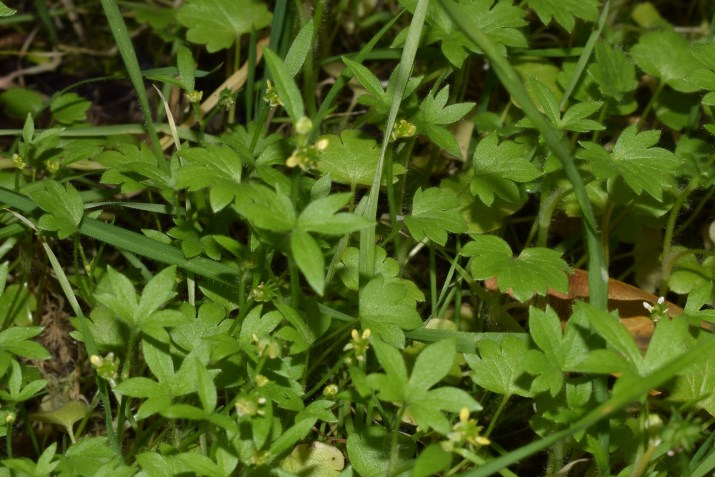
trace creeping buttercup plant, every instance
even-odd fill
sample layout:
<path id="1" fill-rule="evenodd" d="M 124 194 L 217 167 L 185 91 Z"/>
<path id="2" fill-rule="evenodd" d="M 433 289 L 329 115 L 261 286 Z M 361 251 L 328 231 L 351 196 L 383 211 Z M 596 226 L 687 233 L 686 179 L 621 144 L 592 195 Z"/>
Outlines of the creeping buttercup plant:
<path id="1" fill-rule="evenodd" d="M 274 475 L 278 476 L 581 475 L 709 475 L 715 468 L 712 444 L 715 374 L 712 355 L 715 291 L 713 200 L 715 161 L 715 9 L 710 2 L 555 0 L 423 0 L 332 2 L 188 0 L 173 8 L 162 2 L 102 2 L 0 4 L 2 23 L 15 29 L 4 48 L 17 50 L 1 63 L 0 198 L 0 433 L 0 475 Z"/>

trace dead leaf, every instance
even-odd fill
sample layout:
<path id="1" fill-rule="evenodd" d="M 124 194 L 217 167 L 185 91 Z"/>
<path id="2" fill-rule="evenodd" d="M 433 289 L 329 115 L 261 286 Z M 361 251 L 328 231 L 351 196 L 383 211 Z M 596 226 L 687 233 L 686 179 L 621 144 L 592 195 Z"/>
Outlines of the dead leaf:
<path id="1" fill-rule="evenodd" d="M 617 310 L 623 324 L 634 338 L 640 349 L 646 349 L 654 330 L 654 324 L 643 304 L 645 302 L 652 304 L 657 303 L 658 297 L 637 287 L 615 279 L 609 279 L 608 288 L 608 307 L 609 311 Z M 580 269 L 574 269 L 574 273 L 569 276 L 569 289 L 568 294 L 549 289 L 547 294 L 549 303 L 564 322 L 571 314 L 571 309 L 574 299 L 586 300 L 590 297 L 588 285 L 588 272 Z M 673 318 L 683 313 L 683 309 L 676 305 L 666 301 L 668 315 Z M 498 292 L 497 277 L 493 277 L 484 281 L 485 287 L 492 292 Z M 507 294 L 511 295 L 508 290 Z"/>

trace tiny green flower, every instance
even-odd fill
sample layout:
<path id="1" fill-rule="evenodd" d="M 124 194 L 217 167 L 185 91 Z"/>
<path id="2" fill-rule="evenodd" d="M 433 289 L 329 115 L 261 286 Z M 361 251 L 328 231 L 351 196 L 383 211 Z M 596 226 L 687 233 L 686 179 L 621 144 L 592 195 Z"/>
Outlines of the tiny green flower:
<path id="1" fill-rule="evenodd" d="M 24 168 L 27 164 L 25 163 L 23 159 L 20 155 L 16 153 L 12 155 L 12 160 L 14 167 L 20 169 Z"/>
<path id="2" fill-rule="evenodd" d="M 59 170 L 60 166 L 60 162 L 55 159 L 50 159 L 45 162 L 47 170 L 52 174 L 54 174 Z"/>
<path id="3" fill-rule="evenodd" d="M 236 98 L 238 93 L 234 93 L 228 88 L 224 88 L 219 94 L 218 106 L 227 110 L 235 104 Z"/>
<path id="4" fill-rule="evenodd" d="M 261 283 L 251 290 L 251 295 L 256 302 L 260 302 L 264 303 L 273 301 L 274 298 L 275 300 L 277 288 L 275 284 L 269 283 Z"/>
<path id="5" fill-rule="evenodd" d="M 90 358 L 90 362 L 97 371 L 97 375 L 103 379 L 109 382 L 112 387 L 116 386 L 116 379 L 118 378 L 119 366 L 119 360 L 115 358 L 113 352 L 109 352 L 104 358 L 97 355 L 92 355 Z"/>
<path id="6" fill-rule="evenodd" d="M 661 296 L 657 301 L 656 305 L 652 305 L 644 301 L 643 304 L 644 308 L 650 313 L 651 319 L 655 322 L 659 321 L 662 318 L 668 316 L 668 308 L 665 304 L 665 298 Z"/>
<path id="7" fill-rule="evenodd" d="M 470 410 L 465 407 L 460 410 L 459 421 L 453 427 L 453 431 L 446 436 L 449 440 L 445 447 L 450 450 L 456 447 L 460 447 L 465 444 L 474 448 L 488 445 L 492 442 L 487 438 L 480 435 L 482 427 L 477 425 L 476 420 L 470 418 Z"/>
<path id="8" fill-rule="evenodd" d="M 269 104 L 270 108 L 274 108 L 278 106 L 283 104 L 280 99 L 277 92 L 273 86 L 271 81 L 267 79 L 266 86 L 266 92 L 263 99 Z"/>
<path id="9" fill-rule="evenodd" d="M 299 146 L 295 149 L 290 157 L 286 161 L 286 165 L 291 168 L 295 167 L 299 167 L 304 170 L 306 170 L 317 167 L 321 150 L 315 145 L 308 145 L 304 146 Z"/>
<path id="10" fill-rule="evenodd" d="M 371 335 L 370 329 L 364 329 L 361 336 L 356 329 L 351 330 L 351 342 L 346 345 L 342 350 L 347 351 L 352 350 L 355 358 L 359 361 L 364 361 L 367 351 L 369 348 L 369 339 Z M 348 357 L 346 360 L 346 364 L 352 364 L 352 357 Z"/>
<path id="11" fill-rule="evenodd" d="M 391 140 L 394 141 L 401 138 L 406 138 L 414 136 L 416 133 L 416 126 L 402 118 L 394 127 L 391 136 Z"/>
<path id="12" fill-rule="evenodd" d="M 194 90 L 190 92 L 185 93 L 188 100 L 192 103 L 200 103 L 203 97 L 203 91 L 200 91 Z"/>

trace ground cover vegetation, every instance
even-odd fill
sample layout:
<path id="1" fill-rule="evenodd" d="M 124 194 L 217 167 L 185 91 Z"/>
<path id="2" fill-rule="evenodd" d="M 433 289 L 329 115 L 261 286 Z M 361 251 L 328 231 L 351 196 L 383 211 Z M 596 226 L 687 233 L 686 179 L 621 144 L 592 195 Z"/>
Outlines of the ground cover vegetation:
<path id="1" fill-rule="evenodd" d="M 488 0 L 294 1 L 234 0 L 22 1 L 0 3 L 0 380 L 1 476 L 235 475 L 318 476 L 541 475 L 704 476 L 715 469 L 714 206 L 715 8 L 711 1 Z"/>

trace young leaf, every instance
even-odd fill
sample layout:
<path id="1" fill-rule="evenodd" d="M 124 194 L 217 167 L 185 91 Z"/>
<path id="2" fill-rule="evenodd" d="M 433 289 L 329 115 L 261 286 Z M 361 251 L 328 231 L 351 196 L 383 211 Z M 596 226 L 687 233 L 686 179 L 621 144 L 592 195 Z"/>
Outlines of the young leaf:
<path id="1" fill-rule="evenodd" d="M 422 240 L 425 236 L 436 243 L 445 246 L 447 239 L 447 233 L 461 233 L 467 230 L 466 223 L 460 212 L 460 201 L 452 189 L 434 187 L 425 190 L 419 189 L 415 192 L 411 215 L 405 217 L 404 221 L 413 237 L 418 241 Z"/>
<path id="2" fill-rule="evenodd" d="M 589 142 L 579 142 L 583 148 L 577 152 L 576 157 L 590 161 L 594 175 L 600 179 L 607 179 L 621 176 L 632 190 L 639 195 L 644 191 L 659 201 L 662 199 L 663 189 L 670 187 L 672 183 L 674 172 L 682 162 L 680 158 L 667 149 L 654 146 L 658 143 L 660 136 L 660 131 L 654 130 L 638 132 L 638 125 L 632 125 L 622 131 L 611 153 L 607 152 L 602 146 Z"/>
<path id="3" fill-rule="evenodd" d="M 209 53 L 230 48 L 239 37 L 252 31 L 262 29 L 270 24 L 272 15 L 264 3 L 256 0 L 190 0 L 178 9 L 176 17 L 180 24 L 188 28 L 187 39 L 194 43 L 205 44 Z"/>
<path id="4" fill-rule="evenodd" d="M 567 323 L 564 332 L 559 318 L 551 307 L 547 307 L 545 312 L 532 306 L 529 310 L 529 328 L 532 339 L 559 371 L 568 371 L 581 361 L 588 351 L 588 346 L 580 330 L 585 327 L 584 319 L 580 319 L 578 315 L 573 316 Z"/>
<path id="5" fill-rule="evenodd" d="M 346 444 L 348 457 L 350 462 L 360 476 L 365 477 L 383 477 L 388 474 L 392 444 L 391 435 L 385 428 L 373 425 L 358 432 L 349 433 Z M 410 437 L 398 432 L 397 437 L 397 459 L 394 463 L 395 467 L 403 468 L 413 456 L 415 451 L 415 441 Z M 409 475 L 405 473 L 399 475 Z"/>
<path id="6" fill-rule="evenodd" d="M 462 251 L 463 255 L 472 257 L 470 270 L 475 279 L 484 280 L 493 277 L 497 277 L 498 286 L 500 290 L 505 291 L 511 289 L 511 293 L 518 301 L 528 301 L 535 293 L 544 297 L 550 288 L 563 293 L 568 292 L 568 274 L 572 270 L 560 256 L 560 253 L 554 250 L 538 247 L 524 249 L 518 257 L 514 258 L 510 246 L 500 238 L 488 235 L 475 236 L 473 241 L 466 244 Z"/>
<path id="7" fill-rule="evenodd" d="M 345 458 L 342 452 L 338 448 L 319 441 L 315 441 L 304 444 L 300 444 L 295 447 L 288 456 L 280 462 L 280 468 L 294 475 L 303 475 L 310 474 L 323 477 L 333 476 L 338 476 L 340 472 L 345 466 Z"/>
<path id="8" fill-rule="evenodd" d="M 8 7 L 2 2 L 0 2 L 0 17 L 8 17 L 13 15 L 18 11 L 16 10 Z"/>
<path id="9" fill-rule="evenodd" d="M 566 30 L 571 33 L 575 25 L 575 17 L 593 22 L 597 20 L 599 13 L 598 8 L 599 4 L 599 0 L 528 0 L 528 4 L 537 14 L 539 18 L 544 25 L 548 25 L 551 21 L 552 17 Z"/>
<path id="10" fill-rule="evenodd" d="M 293 123 L 297 124 L 298 120 L 304 116 L 304 103 L 300 92 L 292 76 L 283 62 L 278 55 L 267 48 L 264 51 L 265 60 L 275 82 L 275 87 L 281 100 Z"/>
<path id="11" fill-rule="evenodd" d="M 418 113 L 413 119 L 414 123 L 417 127 L 419 133 L 425 134 L 436 144 L 441 147 L 454 156 L 461 156 L 459 145 L 452 133 L 441 125 L 451 124 L 460 120 L 474 107 L 474 103 L 459 103 L 446 106 L 449 94 L 449 87 L 448 85 L 433 96 L 432 93 L 428 94 L 420 105 Z"/>
<path id="12" fill-rule="evenodd" d="M 84 203 L 78 191 L 69 183 L 63 188 L 61 184 L 53 180 L 43 180 L 43 188 L 30 193 L 31 198 L 46 212 L 37 223 L 42 230 L 57 231 L 59 239 L 65 239 L 76 232 L 84 214 Z"/>
<path id="13" fill-rule="evenodd" d="M 31 339 L 42 333 L 42 327 L 24 326 L 15 326 L 0 332 L 0 350 L 4 350 L 17 356 L 34 359 L 47 359 L 51 357 L 47 350 L 41 345 Z"/>
<path id="14" fill-rule="evenodd" d="M 421 351 L 416 360 L 409 381 L 409 385 L 411 388 L 427 390 L 444 378 L 452 367 L 456 356 L 456 341 L 453 339 L 445 339 L 436 342 L 426 347 Z"/>
<path id="15" fill-rule="evenodd" d="M 148 281 L 143 290 L 139 302 L 139 306 L 137 312 L 137 316 L 144 316 L 148 317 L 176 295 L 174 289 L 176 285 L 176 267 L 172 266 L 166 268 L 160 272 L 150 280 Z"/>
<path id="16" fill-rule="evenodd" d="M 505 336 L 500 343 L 490 340 L 479 341 L 478 348 L 479 354 L 464 354 L 465 359 L 473 372 L 469 375 L 475 383 L 487 390 L 507 396 L 518 395 L 531 398 L 532 394 L 523 379 L 526 371 L 527 342 L 515 336 Z"/>
<path id="17" fill-rule="evenodd" d="M 576 302 L 574 305 L 574 315 L 582 314 L 587 317 L 591 325 L 601 337 L 605 339 L 607 343 L 622 355 L 635 367 L 640 363 L 641 359 L 640 352 L 633 338 L 617 318 L 603 310 L 597 308 L 584 302 Z"/>
<path id="18" fill-rule="evenodd" d="M 490 134 L 479 141 L 473 156 L 474 175 L 470 184 L 470 190 L 474 195 L 478 196 L 485 205 L 489 206 L 493 204 L 495 195 L 511 203 L 519 203 L 521 193 L 517 183 L 525 183 L 534 180 L 540 176 L 541 172 L 538 167 L 527 159 L 527 150 L 523 145 L 508 141 L 504 141 L 499 145 L 497 134 Z"/>
<path id="19" fill-rule="evenodd" d="M 340 257 L 340 262 L 337 267 L 337 272 L 344 285 L 350 289 L 357 291 L 359 288 L 359 250 L 355 247 L 348 247 L 342 253 Z M 390 278 L 397 277 L 400 271 L 399 263 L 393 257 L 387 257 L 387 253 L 382 247 L 376 246 L 374 255 L 375 257 L 375 276 L 381 276 L 385 278 Z M 414 291 L 420 294 L 415 284 L 411 282 L 414 287 Z"/>
<path id="20" fill-rule="evenodd" d="M 115 147 L 116 150 L 109 150 L 105 151 L 97 157 L 97 161 L 107 168 L 101 179 L 101 183 L 114 184 L 122 184 L 121 191 L 125 193 L 133 192 L 144 189 L 146 185 L 161 188 L 173 188 L 173 181 L 171 176 L 157 167 L 156 158 L 146 142 L 141 142 L 139 146 L 126 142 L 122 142 Z"/>

